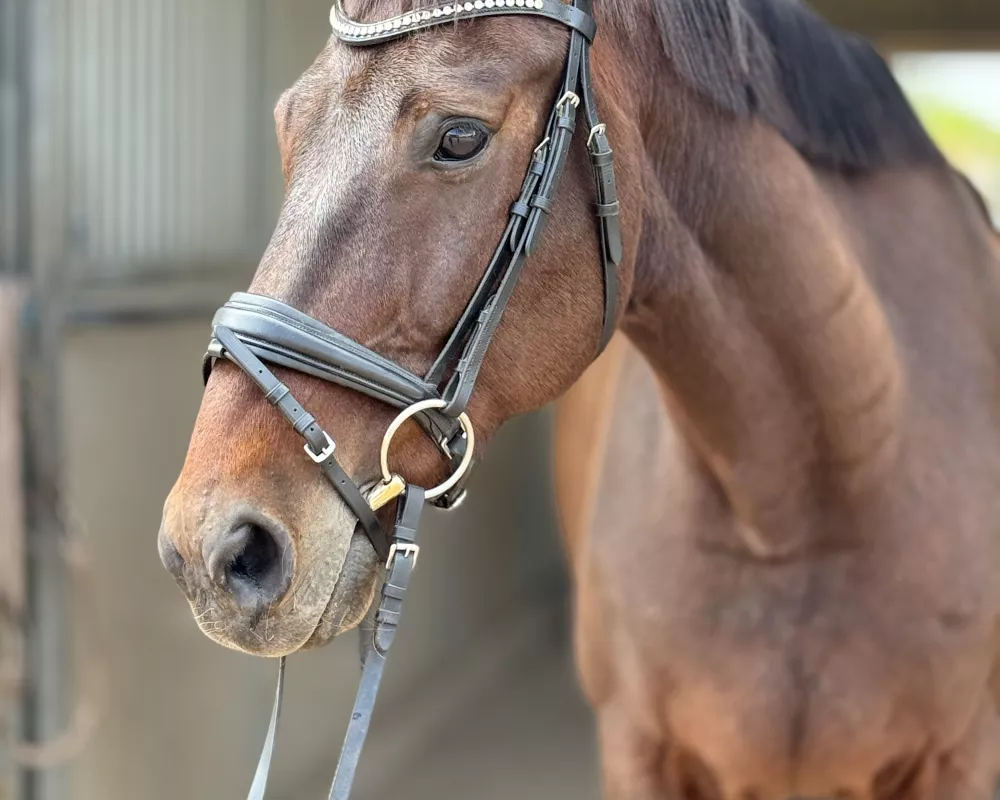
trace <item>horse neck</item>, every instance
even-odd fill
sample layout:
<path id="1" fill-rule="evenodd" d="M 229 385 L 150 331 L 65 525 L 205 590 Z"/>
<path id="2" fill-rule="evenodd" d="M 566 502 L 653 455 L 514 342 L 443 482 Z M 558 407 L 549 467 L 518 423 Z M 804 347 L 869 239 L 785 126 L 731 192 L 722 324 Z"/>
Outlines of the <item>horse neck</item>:
<path id="1" fill-rule="evenodd" d="M 635 286 L 623 328 L 655 369 L 671 412 L 729 500 L 747 544 L 761 557 L 781 557 L 821 541 L 828 543 L 832 525 L 887 478 L 898 448 L 900 421 L 901 367 L 884 310 L 846 238 L 819 176 L 781 137 L 761 123 L 724 115 L 694 97 L 686 97 L 684 111 L 650 127 L 647 146 L 644 227 L 636 264 Z"/>

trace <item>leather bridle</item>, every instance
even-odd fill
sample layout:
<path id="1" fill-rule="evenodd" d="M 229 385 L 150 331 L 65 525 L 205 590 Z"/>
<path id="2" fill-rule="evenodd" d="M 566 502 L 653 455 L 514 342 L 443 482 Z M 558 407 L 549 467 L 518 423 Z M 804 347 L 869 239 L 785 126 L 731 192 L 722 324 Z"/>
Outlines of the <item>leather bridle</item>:
<path id="1" fill-rule="evenodd" d="M 424 377 L 416 375 L 301 312 L 275 299 L 237 292 L 214 316 L 212 338 L 203 364 L 206 383 L 216 359 L 224 358 L 241 368 L 304 439 L 305 449 L 356 517 L 388 571 L 364 658 L 361 683 L 329 798 L 347 800 L 372 713 L 387 653 L 397 628 L 402 605 L 419 550 L 415 539 L 424 502 L 454 508 L 462 499 L 474 452 L 474 432 L 466 411 L 484 359 L 527 260 L 538 249 L 568 157 L 576 125 L 578 107 L 582 107 L 588 131 L 587 147 L 596 182 L 596 212 L 604 290 L 604 319 L 598 350 L 603 350 L 614 332 L 618 302 L 617 268 L 623 255 L 611 150 L 605 126 L 598 119 L 588 52 L 596 32 L 591 0 L 478 0 L 424 9 L 374 23 L 360 23 L 347 17 L 340 0 L 334 0 L 330 21 L 337 39 L 351 46 L 376 46 L 433 26 L 486 16 L 523 15 L 555 21 L 571 29 L 564 74 L 542 141 L 534 151 L 519 195 L 512 205 L 506 229 L 483 276 L 444 347 Z M 402 410 L 385 435 L 381 455 L 382 479 L 366 490 L 358 486 L 336 461 L 334 440 L 270 370 L 267 363 L 289 368 L 360 392 Z M 429 490 L 408 484 L 388 465 L 389 446 L 396 431 L 407 419 L 416 418 L 454 468 L 446 483 Z M 271 722 L 248 800 L 263 800 L 281 707 L 285 669 L 283 657 Z M 376 511 L 396 499 L 397 511 L 391 537 L 380 526 Z"/>

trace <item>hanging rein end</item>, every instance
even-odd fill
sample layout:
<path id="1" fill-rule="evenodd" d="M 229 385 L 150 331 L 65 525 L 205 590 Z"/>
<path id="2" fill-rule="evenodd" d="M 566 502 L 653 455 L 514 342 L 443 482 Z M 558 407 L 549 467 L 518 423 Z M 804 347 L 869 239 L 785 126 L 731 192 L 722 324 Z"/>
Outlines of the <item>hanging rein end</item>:
<path id="1" fill-rule="evenodd" d="M 388 651 L 394 641 L 406 595 L 419 552 L 416 540 L 422 511 L 425 505 L 425 490 L 410 484 L 399 500 L 390 553 L 387 562 L 387 575 L 382 587 L 372 638 L 365 641 L 367 651 L 364 656 L 361 684 L 359 688 L 329 795 L 329 800 L 348 800 L 356 771 L 368 732 L 382 677 Z"/>

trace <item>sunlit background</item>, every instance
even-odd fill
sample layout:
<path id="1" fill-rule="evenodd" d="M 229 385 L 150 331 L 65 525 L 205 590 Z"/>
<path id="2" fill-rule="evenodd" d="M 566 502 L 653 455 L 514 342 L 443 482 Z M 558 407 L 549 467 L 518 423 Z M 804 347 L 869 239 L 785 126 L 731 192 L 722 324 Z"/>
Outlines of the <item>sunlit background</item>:
<path id="1" fill-rule="evenodd" d="M 201 394 L 199 365 L 213 310 L 234 290 L 245 288 L 270 234 L 282 191 L 270 111 L 279 93 L 307 66 L 326 40 L 327 0 L 0 0 L 0 728 L 0 800 L 161 800 L 243 797 L 267 723 L 275 665 L 226 651 L 203 638 L 155 553 L 161 505 L 180 467 Z M 547 440 L 548 411 L 513 423 L 495 445 L 460 512 L 432 517 L 416 583 L 360 775 L 357 797 L 451 798 L 597 800 L 598 777 L 590 717 L 578 694 L 569 648 L 566 586 L 550 498 Z M 926 124 L 954 163 L 973 179 L 1000 220 L 1000 5 L 992 0 L 832 0 L 817 3 L 839 23 L 870 35 L 887 55 Z M 356 640 L 351 636 L 324 650 L 293 658 L 272 796 L 292 800 L 325 797 L 358 676 Z M 25 737 L 46 741 L 40 748 L 14 752 L 12 741 Z"/>
<path id="2" fill-rule="evenodd" d="M 956 167 L 966 173 L 986 197 L 995 221 L 1000 222 L 1000 52 L 980 51 L 965 52 L 930 51 L 926 52 L 899 52 L 892 57 L 892 64 L 899 79 L 929 131 Z"/>

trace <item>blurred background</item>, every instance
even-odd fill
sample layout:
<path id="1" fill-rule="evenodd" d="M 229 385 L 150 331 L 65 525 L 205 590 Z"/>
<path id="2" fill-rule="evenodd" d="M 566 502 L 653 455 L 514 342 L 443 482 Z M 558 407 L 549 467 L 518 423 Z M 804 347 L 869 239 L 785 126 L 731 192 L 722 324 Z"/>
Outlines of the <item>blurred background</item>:
<path id="1" fill-rule="evenodd" d="M 268 720 L 275 664 L 226 651 L 199 634 L 181 595 L 158 562 L 155 541 L 162 503 L 180 467 L 201 395 L 199 364 L 213 311 L 233 291 L 246 287 L 273 227 L 282 187 L 271 112 L 278 96 L 312 60 L 327 38 L 328 0 L 0 0 L 0 742 L 0 800 L 85 800 L 244 797 Z M 569 645 L 566 583 L 550 497 L 547 411 L 515 422 L 500 436 L 460 512 L 431 518 L 420 568 L 359 777 L 358 800 L 385 796 L 391 786 L 407 798 L 599 798 L 592 725 L 576 686 Z M 1000 213 L 1000 3 L 987 0 L 819 0 L 814 4 L 835 22 L 868 35 L 883 49 L 934 136 Z M 359 648 L 352 635 L 322 651 L 293 657 L 271 797 L 294 800 L 324 797 L 356 687 Z"/>

